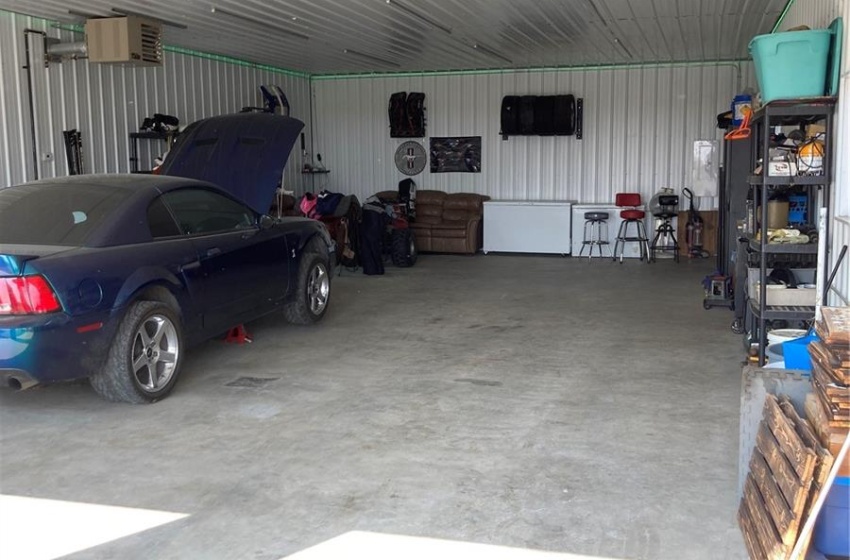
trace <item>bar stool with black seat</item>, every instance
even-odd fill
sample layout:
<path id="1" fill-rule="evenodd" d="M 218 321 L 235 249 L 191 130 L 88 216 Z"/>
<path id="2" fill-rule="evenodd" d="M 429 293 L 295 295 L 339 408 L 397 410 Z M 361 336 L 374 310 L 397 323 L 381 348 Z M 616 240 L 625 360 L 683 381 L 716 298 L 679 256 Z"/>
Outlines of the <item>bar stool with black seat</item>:
<path id="1" fill-rule="evenodd" d="M 619 249 L 619 259 L 621 264 L 626 243 L 635 242 L 639 244 L 640 252 L 640 260 L 646 259 L 649 263 L 649 242 L 644 223 L 645 211 L 638 208 L 642 203 L 640 193 L 618 193 L 615 198 L 615 206 L 625 209 L 620 211 L 621 222 L 619 227 L 612 258 L 616 262 Z M 633 223 L 635 231 L 633 235 L 629 235 L 629 228 Z"/>
<path id="2" fill-rule="evenodd" d="M 608 224 L 609 212 L 590 211 L 584 214 L 585 219 L 582 246 L 579 253 L 579 257 L 581 257 L 586 246 L 590 249 L 588 258 L 592 259 L 594 246 L 598 248 L 599 257 L 603 257 L 602 248 L 605 245 L 609 250 L 609 255 L 612 255 L 610 248 L 608 233 Z M 601 234 L 604 226 L 604 240 Z"/>
<path id="3" fill-rule="evenodd" d="M 674 261 L 679 263 L 679 247 L 671 221 L 678 216 L 678 210 L 679 196 L 672 193 L 672 189 L 662 189 L 662 191 L 654 196 L 650 203 L 650 211 L 660 222 L 656 229 L 654 237 L 650 245 L 650 261 L 655 263 L 656 253 L 672 252 Z"/>

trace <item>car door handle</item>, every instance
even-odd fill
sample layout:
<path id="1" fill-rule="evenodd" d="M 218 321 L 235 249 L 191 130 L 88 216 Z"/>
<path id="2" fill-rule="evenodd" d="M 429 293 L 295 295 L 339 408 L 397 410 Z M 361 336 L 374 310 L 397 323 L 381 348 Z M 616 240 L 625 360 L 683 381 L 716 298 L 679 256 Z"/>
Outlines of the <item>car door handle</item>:
<path id="1" fill-rule="evenodd" d="M 191 262 L 180 266 L 180 271 L 182 272 L 197 269 L 201 267 L 201 262 L 198 260 Z"/>
<path id="2" fill-rule="evenodd" d="M 217 247 L 213 247 L 213 248 L 208 249 L 205 254 L 208 257 L 213 257 L 221 254 L 222 253 L 221 249 Z"/>

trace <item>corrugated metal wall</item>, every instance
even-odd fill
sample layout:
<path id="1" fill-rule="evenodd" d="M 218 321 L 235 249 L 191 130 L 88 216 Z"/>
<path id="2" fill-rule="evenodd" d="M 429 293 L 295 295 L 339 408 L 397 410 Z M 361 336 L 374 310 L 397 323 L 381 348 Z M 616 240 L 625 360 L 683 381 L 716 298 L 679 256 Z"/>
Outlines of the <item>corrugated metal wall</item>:
<path id="1" fill-rule="evenodd" d="M 807 25 L 812 28 L 826 28 L 834 18 L 841 16 L 844 21 L 844 32 L 840 94 L 837 112 L 837 130 L 834 138 L 836 159 L 835 179 L 832 191 L 832 203 L 833 219 L 831 225 L 832 267 L 842 246 L 850 244 L 850 163 L 847 156 L 850 152 L 850 24 L 850 3 L 846 0 L 796 0 L 779 28 L 783 30 L 800 25 Z M 848 256 L 840 269 L 833 286 L 840 296 L 832 300 L 833 304 L 846 304 L 850 298 L 850 256 Z"/>
<path id="2" fill-rule="evenodd" d="M 292 115 L 306 122 L 308 135 L 311 109 L 309 79 L 248 66 L 170 52 L 166 53 L 164 67 L 143 69 L 90 63 L 82 60 L 52 64 L 47 68 L 41 63 L 42 43 L 39 35 L 30 35 L 39 177 L 66 176 L 67 167 L 62 130 L 79 129 L 83 136 L 84 171 L 97 173 L 129 171 L 129 132 L 137 131 L 144 117 L 159 113 L 175 115 L 185 124 L 204 117 L 236 112 L 244 106 L 256 106 L 262 103 L 258 87 L 262 84 L 277 84 L 284 90 L 292 107 Z M 0 11 L 0 106 L 0 188 L 33 179 L 34 175 L 26 77 L 24 30 L 29 28 L 45 32 L 65 42 L 82 40 L 82 35 L 53 28 L 45 21 Z M 295 149 L 287 168 L 286 185 L 301 190 L 301 152 Z M 162 143 L 140 140 L 141 169 L 150 168 L 152 159 L 162 148 Z"/>
<path id="3" fill-rule="evenodd" d="M 364 196 L 395 186 L 403 176 L 394 168 L 393 153 L 402 140 L 389 138 L 387 107 L 390 94 L 397 91 L 420 91 L 426 93 L 428 136 L 482 136 L 482 173 L 431 174 L 428 170 L 415 178 L 419 188 L 483 193 L 502 200 L 572 200 L 591 203 L 611 202 L 616 192 L 637 191 L 649 196 L 663 186 L 678 189 L 691 184 L 693 141 L 720 139 L 714 116 L 727 108 L 739 87 L 739 66 L 731 64 L 468 74 L 314 79 L 314 121 L 317 148 L 331 172 L 329 188 Z M 511 137 L 507 142 L 500 139 L 500 105 L 503 95 L 571 93 L 584 99 L 584 137 Z M 752 80 L 749 64 L 743 64 L 743 80 Z"/>

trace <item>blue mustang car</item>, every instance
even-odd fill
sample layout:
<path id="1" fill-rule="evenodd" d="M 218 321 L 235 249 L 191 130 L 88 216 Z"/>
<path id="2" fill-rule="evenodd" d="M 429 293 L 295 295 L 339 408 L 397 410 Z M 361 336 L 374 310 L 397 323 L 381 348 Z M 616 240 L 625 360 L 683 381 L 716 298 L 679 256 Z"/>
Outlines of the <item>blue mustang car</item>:
<path id="1" fill-rule="evenodd" d="M 174 388 L 187 347 L 223 333 L 235 326 L 280 309 L 291 323 L 309 324 L 320 320 L 328 309 L 334 245 L 321 223 L 303 218 L 272 219 L 268 214 L 290 150 L 303 124 L 295 119 L 269 114 L 241 114 L 208 119 L 192 124 L 180 138 L 163 165 L 163 175 L 89 175 L 39 181 L 0 190 L 0 379 L 13 388 L 88 377 L 97 394 L 114 401 L 145 403 L 161 399 Z"/>

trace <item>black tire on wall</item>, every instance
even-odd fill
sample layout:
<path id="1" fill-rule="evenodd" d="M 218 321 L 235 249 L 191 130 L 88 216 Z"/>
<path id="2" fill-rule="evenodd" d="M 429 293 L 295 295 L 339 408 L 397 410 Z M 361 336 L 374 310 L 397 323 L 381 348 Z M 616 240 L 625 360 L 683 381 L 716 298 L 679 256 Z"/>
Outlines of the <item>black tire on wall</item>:
<path id="1" fill-rule="evenodd" d="M 535 107 L 537 96 L 522 96 L 520 99 L 519 126 L 519 133 L 523 135 L 531 135 L 535 134 L 534 129 Z"/>
<path id="2" fill-rule="evenodd" d="M 536 101 L 534 109 L 534 132 L 538 135 L 555 135 L 555 124 L 554 120 L 555 112 L 555 96 L 539 96 Z"/>
<path id="3" fill-rule="evenodd" d="M 554 97 L 554 116 L 553 120 L 554 124 L 554 134 L 559 135 L 574 135 L 576 127 L 576 110 L 575 97 L 572 95 L 559 95 Z"/>
<path id="4" fill-rule="evenodd" d="M 415 264 L 418 256 L 414 237 L 411 229 L 400 229 L 392 231 L 392 251 L 391 255 L 393 264 L 399 267 L 410 267 Z"/>
<path id="5" fill-rule="evenodd" d="M 501 112 L 501 135 L 515 135 L 519 134 L 519 116 L 520 96 L 505 96 L 502 101 Z"/>

